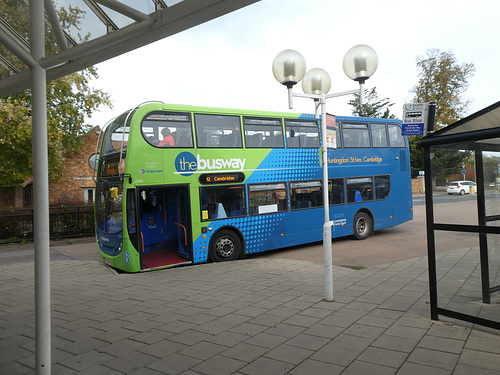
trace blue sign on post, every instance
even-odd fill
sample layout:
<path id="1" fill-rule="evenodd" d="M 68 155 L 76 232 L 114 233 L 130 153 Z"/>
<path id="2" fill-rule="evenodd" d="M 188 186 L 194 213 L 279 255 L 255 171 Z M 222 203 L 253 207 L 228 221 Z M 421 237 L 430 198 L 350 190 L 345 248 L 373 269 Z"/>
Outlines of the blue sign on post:
<path id="1" fill-rule="evenodd" d="M 461 173 L 464 175 L 466 174 L 466 170 L 464 169 L 463 168 Z"/>
<path id="2" fill-rule="evenodd" d="M 424 133 L 424 123 L 408 124 L 404 124 L 403 122 L 402 127 L 402 135 L 408 135 L 406 136 L 413 135 L 423 135 Z"/>

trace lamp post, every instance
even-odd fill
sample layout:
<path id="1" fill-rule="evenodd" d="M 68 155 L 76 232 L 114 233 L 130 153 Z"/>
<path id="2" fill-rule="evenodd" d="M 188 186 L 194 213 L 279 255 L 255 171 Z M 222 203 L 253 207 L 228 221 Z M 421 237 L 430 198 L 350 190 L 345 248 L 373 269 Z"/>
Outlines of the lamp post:
<path id="1" fill-rule="evenodd" d="M 287 87 L 288 93 L 289 108 L 293 110 L 293 97 L 298 97 L 314 99 L 316 118 L 318 118 L 318 108 L 321 107 L 322 154 L 323 172 L 323 195 L 324 213 L 323 236 L 324 275 L 325 285 L 325 299 L 333 302 L 333 278 L 332 255 L 332 229 L 333 223 L 329 218 L 328 169 L 326 111 L 326 99 L 357 93 L 358 89 L 327 95 L 331 87 L 331 80 L 329 74 L 321 68 L 315 68 L 306 72 L 306 65 L 305 60 L 301 54 L 293 50 L 285 50 L 278 54 L 273 62 L 273 74 L 277 81 Z M 348 77 L 360 83 L 360 104 L 364 104 L 364 83 L 376 70 L 378 63 L 377 55 L 373 49 L 366 45 L 359 45 L 350 49 L 344 57 L 343 66 L 344 71 Z M 302 80 L 303 94 L 293 93 L 293 86 Z"/>

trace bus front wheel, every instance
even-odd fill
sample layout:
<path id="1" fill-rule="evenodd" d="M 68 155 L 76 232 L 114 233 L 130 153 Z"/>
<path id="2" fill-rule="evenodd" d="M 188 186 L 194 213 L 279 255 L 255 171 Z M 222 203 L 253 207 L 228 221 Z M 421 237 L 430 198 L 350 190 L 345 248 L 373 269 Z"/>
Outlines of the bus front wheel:
<path id="1" fill-rule="evenodd" d="M 212 244 L 210 248 L 210 259 L 215 262 L 228 261 L 237 259 L 239 257 L 241 250 L 241 241 L 239 237 L 233 231 L 229 230 L 222 230 L 216 234 L 213 240 Z"/>
<path id="2" fill-rule="evenodd" d="M 373 222 L 369 215 L 363 212 L 359 212 L 354 216 L 353 227 L 353 231 L 354 237 L 358 240 L 363 240 L 369 237 L 373 230 Z"/>

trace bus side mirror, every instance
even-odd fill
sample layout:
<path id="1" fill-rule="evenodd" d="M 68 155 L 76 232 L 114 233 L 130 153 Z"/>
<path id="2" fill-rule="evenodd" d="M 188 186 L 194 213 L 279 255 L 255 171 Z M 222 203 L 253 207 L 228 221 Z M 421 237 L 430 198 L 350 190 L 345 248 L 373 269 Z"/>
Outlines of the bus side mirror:
<path id="1" fill-rule="evenodd" d="M 109 189 L 110 199 L 116 199 L 118 196 L 118 189 L 117 187 L 113 187 Z"/>

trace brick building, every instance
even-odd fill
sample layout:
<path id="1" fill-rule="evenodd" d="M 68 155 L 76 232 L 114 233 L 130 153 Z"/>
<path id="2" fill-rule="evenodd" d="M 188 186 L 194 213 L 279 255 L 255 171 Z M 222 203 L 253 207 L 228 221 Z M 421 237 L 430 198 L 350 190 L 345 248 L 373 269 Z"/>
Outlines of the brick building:
<path id="1" fill-rule="evenodd" d="M 100 128 L 96 126 L 83 136 L 83 143 L 78 152 L 68 152 L 64 165 L 64 168 L 61 179 L 56 183 L 49 185 L 49 202 L 50 206 L 77 206 L 87 204 L 94 204 L 95 184 L 93 180 L 93 170 L 91 167 L 90 160 L 96 151 L 96 145 Z M 31 177 L 22 184 L 14 187 L 0 187 L 0 209 L 7 209 L 31 207 L 33 194 L 33 182 Z"/>

